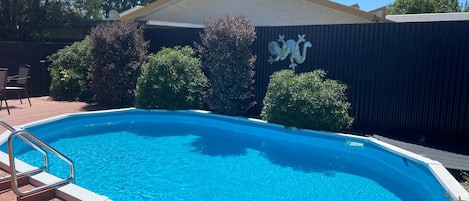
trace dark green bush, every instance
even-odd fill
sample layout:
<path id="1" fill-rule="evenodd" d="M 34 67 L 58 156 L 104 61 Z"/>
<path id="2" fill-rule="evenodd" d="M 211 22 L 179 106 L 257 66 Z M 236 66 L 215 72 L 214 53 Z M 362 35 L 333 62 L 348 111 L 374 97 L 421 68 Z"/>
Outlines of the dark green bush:
<path id="1" fill-rule="evenodd" d="M 251 45 L 256 38 L 255 29 L 246 17 L 239 16 L 232 18 L 227 17 L 205 23 L 204 31 L 201 35 L 201 44 L 197 46 L 199 52 L 203 61 L 202 65 L 210 86 L 207 97 L 207 102 L 211 110 L 217 113 L 229 115 L 244 115 L 255 103 L 253 89 L 254 64 L 256 57 L 252 55 Z"/>
<path id="2" fill-rule="evenodd" d="M 266 95 L 261 115 L 264 120 L 273 123 L 281 124 L 290 127 L 304 128 L 316 130 L 337 131 L 351 126 L 353 122 L 353 118 L 349 116 L 348 111 L 352 105 L 348 101 L 345 93 L 347 86 L 335 80 L 325 79 L 326 75 L 325 71 L 321 70 L 316 70 L 312 72 L 297 75 L 291 70 L 283 70 L 275 73 L 271 76 Z"/>
<path id="3" fill-rule="evenodd" d="M 136 107 L 149 109 L 154 108 L 163 108 L 172 110 L 183 109 L 201 109 L 204 103 L 203 99 L 207 85 L 207 79 L 203 73 L 201 67 L 201 63 L 199 59 L 194 57 L 195 52 L 191 47 L 187 46 L 186 47 L 164 48 L 156 54 L 150 55 L 148 62 L 143 65 L 142 73 L 138 79 L 136 95 Z"/>
<path id="4" fill-rule="evenodd" d="M 58 51 L 48 57 L 51 64 L 48 69 L 50 73 L 51 78 L 50 93 L 50 97 L 55 100 L 61 100 L 76 101 L 74 100 L 89 102 L 93 102 L 93 94 L 90 89 L 89 83 L 88 72 L 89 67 L 92 65 L 91 44 L 90 38 L 86 37 L 83 41 L 77 42 Z"/>
<path id="5" fill-rule="evenodd" d="M 141 66 L 146 60 L 147 49 L 148 43 L 144 40 L 143 33 L 143 28 L 138 26 L 136 22 L 130 21 L 116 21 L 111 23 L 102 24 L 92 29 L 90 36 L 93 46 L 92 50 L 94 65 L 90 68 L 91 86 L 96 98 L 96 101 L 99 105 L 111 107 L 125 107 L 134 105 L 136 82 L 141 70 Z"/>

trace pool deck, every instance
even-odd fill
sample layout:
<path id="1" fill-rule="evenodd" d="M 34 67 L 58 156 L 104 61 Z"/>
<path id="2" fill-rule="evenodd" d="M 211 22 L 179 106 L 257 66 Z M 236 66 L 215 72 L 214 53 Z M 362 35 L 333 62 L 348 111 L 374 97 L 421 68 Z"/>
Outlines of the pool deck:
<path id="1" fill-rule="evenodd" d="M 0 111 L 0 120 L 5 122 L 13 126 L 16 126 L 50 117 L 68 113 L 72 113 L 90 111 L 97 110 L 98 108 L 92 105 L 86 103 L 80 102 L 54 101 L 50 100 L 48 96 L 44 96 L 42 97 L 35 97 L 30 99 L 32 104 L 31 107 L 24 98 L 22 105 L 18 99 L 12 99 L 8 100 L 9 110 L 10 108 L 10 115 L 8 115 L 4 101 Z"/>
<path id="2" fill-rule="evenodd" d="M 380 140 L 388 143 L 393 145 L 407 150 L 437 161 L 443 164 L 447 169 L 451 169 L 469 171 L 469 156 L 442 150 L 440 150 L 423 146 L 404 142 L 392 139 L 377 135 L 374 135 L 373 137 Z"/>
<path id="3" fill-rule="evenodd" d="M 32 107 L 31 108 L 24 99 L 22 104 L 17 99 L 7 100 L 10 108 L 10 114 L 9 116 L 6 110 L 4 102 L 0 111 L 0 120 L 9 124 L 15 126 L 63 114 L 98 110 L 99 108 L 93 105 L 81 102 L 52 101 L 47 96 L 37 97 L 31 98 Z M 469 171 L 469 156 L 431 148 L 423 146 L 395 140 L 381 136 L 375 135 L 374 137 L 380 140 L 415 153 L 440 162 L 448 169 L 457 170 Z M 0 128 L 0 132 L 4 132 L 4 129 Z"/>

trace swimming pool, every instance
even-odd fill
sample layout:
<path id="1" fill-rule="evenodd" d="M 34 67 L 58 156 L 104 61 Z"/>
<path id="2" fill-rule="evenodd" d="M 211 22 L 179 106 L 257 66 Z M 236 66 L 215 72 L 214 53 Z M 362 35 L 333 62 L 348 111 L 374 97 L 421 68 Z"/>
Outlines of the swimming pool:
<path id="1" fill-rule="evenodd" d="M 97 193 L 105 195 L 114 200 L 353 200 L 451 200 L 450 197 L 468 199 L 467 194 L 449 173 L 437 162 L 424 158 L 370 138 L 306 130 L 286 129 L 281 126 L 240 118 L 221 116 L 198 111 L 182 111 L 172 112 L 157 110 L 123 109 L 65 115 L 25 125 L 26 129 L 65 154 L 75 162 L 77 184 Z M 41 163 L 43 159 L 19 144 L 16 149 L 19 158 L 34 165 Z M 51 160 L 51 172 L 56 175 L 64 175 L 68 169 L 57 161 Z"/>

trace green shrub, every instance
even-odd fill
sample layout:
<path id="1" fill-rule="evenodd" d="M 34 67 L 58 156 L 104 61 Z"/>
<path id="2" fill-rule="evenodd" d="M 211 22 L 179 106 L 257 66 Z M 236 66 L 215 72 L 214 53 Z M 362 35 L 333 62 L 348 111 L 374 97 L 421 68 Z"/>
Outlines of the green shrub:
<path id="1" fill-rule="evenodd" d="M 201 44 L 197 46 L 199 52 L 203 61 L 202 65 L 210 86 L 207 97 L 207 102 L 211 110 L 217 113 L 229 115 L 242 115 L 246 113 L 248 109 L 255 105 L 253 89 L 254 63 L 256 58 L 252 54 L 251 46 L 256 38 L 255 29 L 245 16 L 231 18 L 227 17 L 212 21 L 205 24 L 204 31 L 201 35 Z"/>
<path id="2" fill-rule="evenodd" d="M 146 60 L 147 49 L 148 43 L 144 40 L 143 33 L 143 28 L 138 26 L 136 22 L 130 21 L 117 21 L 111 23 L 101 24 L 91 30 L 90 38 L 93 44 L 92 52 L 94 64 L 90 69 L 91 87 L 96 97 L 96 101 L 99 105 L 111 107 L 125 107 L 134 105 L 135 97 L 135 91 L 137 79 L 140 73 L 141 66 Z"/>
<path id="3" fill-rule="evenodd" d="M 203 73 L 201 67 L 201 63 L 199 59 L 194 57 L 195 52 L 190 46 L 180 47 L 179 46 L 172 48 L 164 48 L 156 54 L 149 55 L 149 61 L 142 66 L 142 73 L 138 79 L 136 95 L 136 107 L 149 109 L 154 108 L 163 108 L 172 110 L 183 109 L 200 109 L 203 107 L 205 91 L 204 91 L 207 86 L 207 79 Z"/>
<path id="4" fill-rule="evenodd" d="M 89 102 L 93 102 L 93 94 L 90 89 L 89 83 L 88 72 L 89 67 L 92 65 L 91 44 L 90 38 L 86 37 L 83 41 L 77 42 L 58 51 L 47 58 L 51 63 L 48 69 L 50 73 L 51 78 L 50 93 L 50 97 L 56 100 L 64 100 L 73 101 L 75 100 Z"/>
<path id="5" fill-rule="evenodd" d="M 347 99 L 345 92 L 347 88 L 346 84 L 342 84 L 335 80 L 325 79 L 326 73 L 322 70 L 316 70 L 312 72 L 297 75 L 291 70 L 283 70 L 275 73 L 271 76 L 266 95 L 261 115 L 263 119 L 269 122 L 281 124 L 290 127 L 304 128 L 316 130 L 338 131 L 351 126 L 353 122 L 353 118 L 349 116 L 348 111 L 351 106 Z"/>

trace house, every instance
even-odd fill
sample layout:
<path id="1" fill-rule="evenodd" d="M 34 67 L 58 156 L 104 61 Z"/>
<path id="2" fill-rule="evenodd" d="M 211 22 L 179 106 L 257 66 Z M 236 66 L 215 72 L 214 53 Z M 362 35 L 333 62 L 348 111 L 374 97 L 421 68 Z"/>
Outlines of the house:
<path id="1" fill-rule="evenodd" d="M 280 26 L 303 25 L 334 24 L 376 23 L 390 21 L 374 13 L 366 12 L 358 9 L 358 6 L 347 6 L 327 0 L 226 0 L 159 0 L 143 7 L 137 7 L 119 14 L 121 19 L 144 21 L 149 25 L 168 26 L 176 26 L 200 28 L 208 20 L 214 19 L 225 16 L 231 16 L 242 15 L 247 16 L 254 26 Z"/>

